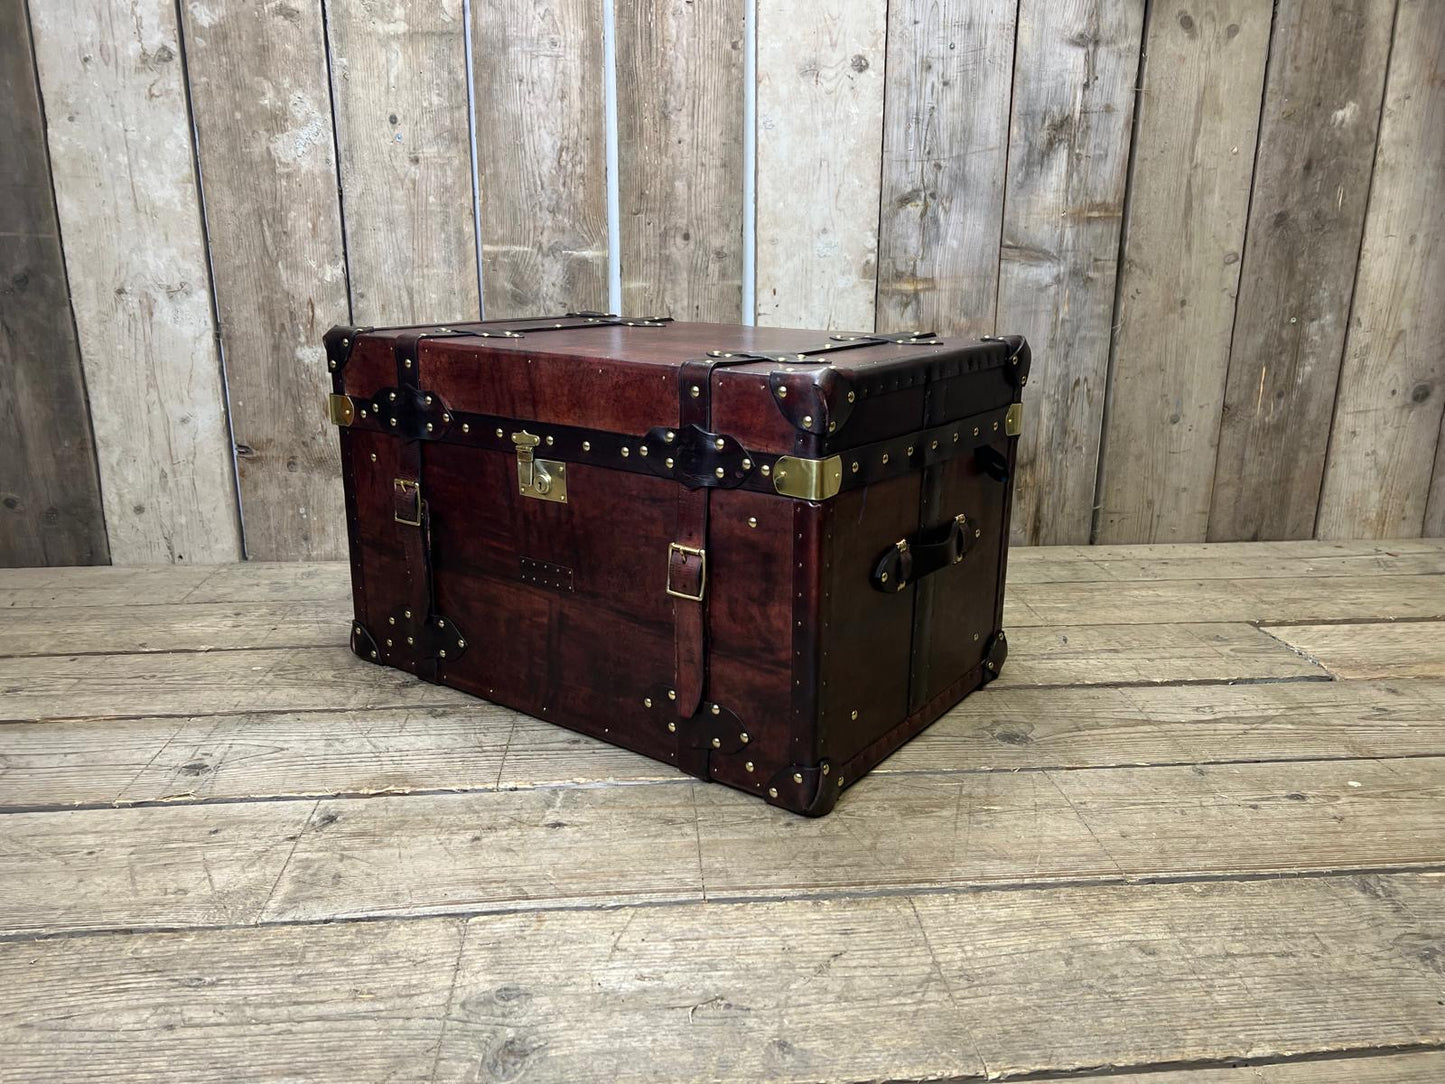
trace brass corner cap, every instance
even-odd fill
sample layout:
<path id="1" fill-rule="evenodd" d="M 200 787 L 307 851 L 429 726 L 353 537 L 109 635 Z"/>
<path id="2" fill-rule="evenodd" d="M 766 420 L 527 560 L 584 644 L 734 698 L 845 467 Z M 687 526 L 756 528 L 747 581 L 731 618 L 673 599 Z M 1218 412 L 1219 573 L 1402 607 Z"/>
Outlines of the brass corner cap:
<path id="1" fill-rule="evenodd" d="M 813 501 L 826 500 L 836 495 L 841 488 L 842 476 L 842 466 L 841 457 L 837 455 L 817 460 L 784 455 L 778 458 L 773 466 L 772 477 L 776 492 L 784 496 Z"/>
<path id="2" fill-rule="evenodd" d="M 342 426 L 349 426 L 353 423 L 355 415 L 354 405 L 349 396 L 333 393 L 328 396 L 327 403 L 327 415 L 330 422 L 335 425 Z"/>
<path id="3" fill-rule="evenodd" d="M 1005 420 L 1005 432 L 1008 437 L 1019 436 L 1022 430 L 1023 408 L 1021 403 L 1012 403 L 1007 410 Z"/>

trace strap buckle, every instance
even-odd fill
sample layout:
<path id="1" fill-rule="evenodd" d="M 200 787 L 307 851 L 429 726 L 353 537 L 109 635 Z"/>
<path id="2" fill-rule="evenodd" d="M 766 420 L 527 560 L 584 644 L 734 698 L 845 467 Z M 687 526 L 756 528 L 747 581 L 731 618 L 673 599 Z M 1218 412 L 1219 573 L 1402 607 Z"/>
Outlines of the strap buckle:
<path id="1" fill-rule="evenodd" d="M 421 494 L 419 481 L 396 478 L 394 482 L 394 522 L 401 524 L 420 527 L 422 506 Z"/>
<path id="2" fill-rule="evenodd" d="M 669 544 L 666 595 L 700 603 L 704 595 L 706 582 L 706 549 L 687 546 L 674 542 Z M 687 569 L 689 556 L 697 558 L 697 589 L 695 594 L 675 589 L 673 585 L 674 569 Z M 680 557 L 680 561 L 674 562 L 674 556 Z"/>

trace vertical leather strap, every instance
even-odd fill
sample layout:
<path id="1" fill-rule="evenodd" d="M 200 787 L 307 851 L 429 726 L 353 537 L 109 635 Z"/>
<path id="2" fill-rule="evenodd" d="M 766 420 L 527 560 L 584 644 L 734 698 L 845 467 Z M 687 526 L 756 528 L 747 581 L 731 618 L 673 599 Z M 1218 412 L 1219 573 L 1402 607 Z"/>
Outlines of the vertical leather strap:
<path id="1" fill-rule="evenodd" d="M 689 488 L 679 487 L 676 521 L 676 542 L 669 550 L 668 585 L 672 595 L 675 632 L 675 676 L 676 710 L 680 719 L 690 719 L 700 708 L 706 677 L 706 564 L 710 487 Z M 707 431 L 710 427 L 710 386 L 715 360 L 687 360 L 679 369 L 680 430 L 694 424 Z"/>
<path id="2" fill-rule="evenodd" d="M 393 491 L 393 518 L 400 533 L 405 566 L 404 607 L 397 619 L 395 652 L 402 658 L 410 658 L 417 676 L 430 681 L 436 680 L 438 661 L 426 634 L 434 615 L 434 599 L 432 578 L 430 513 L 423 486 L 424 441 L 412 438 L 400 445 Z M 400 333 L 393 342 L 398 387 L 415 390 L 419 387 L 419 344 L 422 339 L 458 334 L 453 330 L 423 329 Z"/>

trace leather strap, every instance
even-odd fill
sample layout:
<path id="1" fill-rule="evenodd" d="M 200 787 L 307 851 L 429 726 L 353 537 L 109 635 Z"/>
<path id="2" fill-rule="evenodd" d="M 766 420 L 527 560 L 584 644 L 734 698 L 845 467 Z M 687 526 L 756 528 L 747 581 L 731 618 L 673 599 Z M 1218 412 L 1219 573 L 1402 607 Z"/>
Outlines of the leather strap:
<path id="1" fill-rule="evenodd" d="M 706 678 L 706 557 L 710 488 L 679 488 L 676 519 L 676 542 L 669 548 L 668 589 L 673 598 L 676 712 L 680 719 L 689 719 L 699 710 Z M 709 431 L 711 378 L 716 359 L 686 361 L 679 370 L 680 429 L 694 425 Z"/>

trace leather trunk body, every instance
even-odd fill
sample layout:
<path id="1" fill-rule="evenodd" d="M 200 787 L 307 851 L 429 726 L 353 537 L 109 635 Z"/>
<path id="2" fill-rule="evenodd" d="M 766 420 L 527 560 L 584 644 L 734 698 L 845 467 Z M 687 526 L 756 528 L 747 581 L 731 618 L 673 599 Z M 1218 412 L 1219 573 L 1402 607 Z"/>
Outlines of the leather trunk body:
<path id="1" fill-rule="evenodd" d="M 647 755 L 801 813 L 820 816 L 862 775 L 968 693 L 996 675 L 1006 652 L 1001 619 L 1015 445 L 1030 354 L 1018 336 L 972 342 L 918 335 L 874 336 L 570 314 L 564 317 L 389 329 L 334 328 L 326 337 L 333 421 L 339 426 L 354 592 L 353 650 L 364 660 L 398 668 Z"/>

